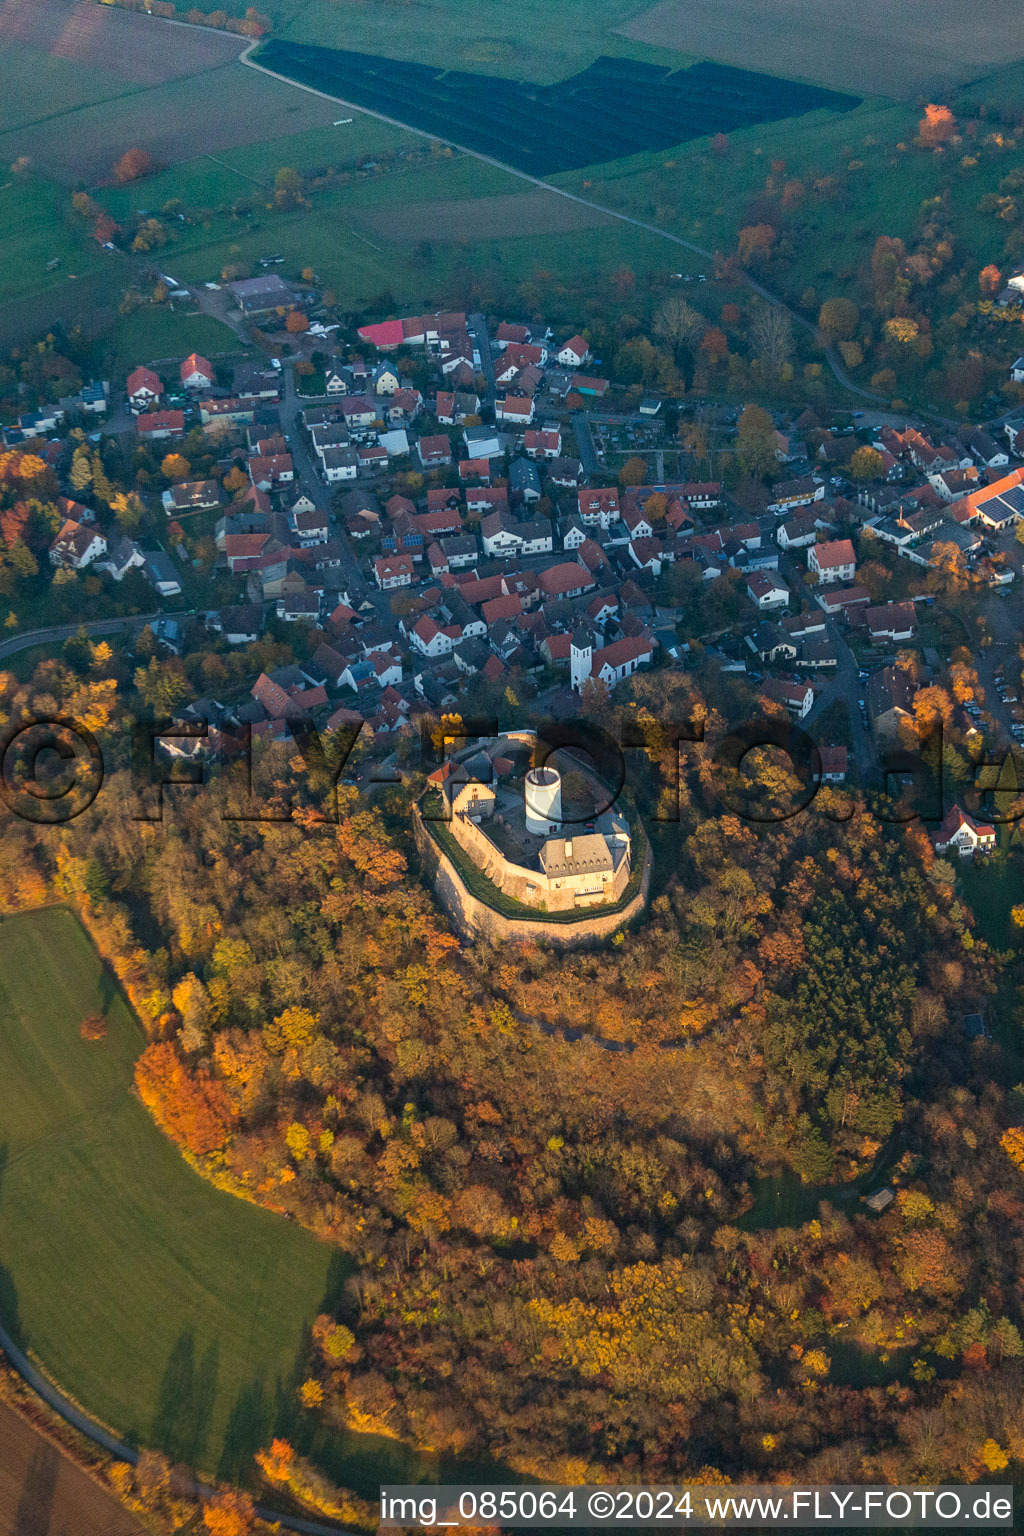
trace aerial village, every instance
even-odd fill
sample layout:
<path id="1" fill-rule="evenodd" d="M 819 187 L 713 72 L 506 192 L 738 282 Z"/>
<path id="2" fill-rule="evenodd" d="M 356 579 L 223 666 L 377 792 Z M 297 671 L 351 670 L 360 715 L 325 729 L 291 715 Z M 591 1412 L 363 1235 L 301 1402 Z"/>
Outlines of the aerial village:
<path id="1" fill-rule="evenodd" d="M 294 720 L 312 720 L 321 731 L 359 724 L 386 744 L 427 716 L 486 713 L 488 701 L 507 696 L 561 718 L 643 669 L 712 666 L 749 684 L 761 709 L 791 716 L 815 735 L 827 781 L 869 780 L 886 745 L 896 745 L 923 689 L 946 687 L 955 709 L 945 724 L 966 754 L 989 735 L 1024 738 L 1014 626 L 1007 618 L 1024 551 L 1015 534 L 1024 517 L 1024 410 L 988 429 L 929 426 L 874 413 L 773 412 L 649 397 L 610 378 L 581 334 L 461 312 L 399 317 L 343 334 L 313 293 L 267 273 L 210 289 L 261 342 L 259 358 L 229 365 L 193 353 L 172 366 L 138 363 L 123 380 L 90 382 L 73 398 L 26 414 L 3 430 L 7 449 L 40 453 L 61 480 L 60 525 L 47 551 L 54 585 L 76 588 L 75 621 L 102 621 L 126 579 L 150 589 L 135 609 L 162 655 L 251 646 L 268 630 L 294 636 L 294 661 L 192 702 L 187 709 L 224 734 L 246 725 L 256 740 L 286 740 Z M 115 516 L 88 468 L 112 435 L 124 461 L 147 466 Z M 768 449 L 772 472 L 738 492 L 710 474 L 717 457 L 743 451 L 744 432 Z M 935 834 L 938 845 L 967 857 L 994 845 L 993 828 L 956 810 Z M 969 606 L 973 634 L 951 622 Z"/>

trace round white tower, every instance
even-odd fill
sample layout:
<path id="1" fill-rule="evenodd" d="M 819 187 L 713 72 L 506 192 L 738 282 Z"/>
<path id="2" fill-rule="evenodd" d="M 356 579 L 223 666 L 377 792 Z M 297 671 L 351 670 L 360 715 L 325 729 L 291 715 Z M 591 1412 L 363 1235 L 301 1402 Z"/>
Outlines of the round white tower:
<path id="1" fill-rule="evenodd" d="M 533 834 L 545 836 L 558 830 L 561 824 L 561 776 L 555 769 L 548 767 L 530 769 L 525 778 L 525 820 L 527 830 Z"/>

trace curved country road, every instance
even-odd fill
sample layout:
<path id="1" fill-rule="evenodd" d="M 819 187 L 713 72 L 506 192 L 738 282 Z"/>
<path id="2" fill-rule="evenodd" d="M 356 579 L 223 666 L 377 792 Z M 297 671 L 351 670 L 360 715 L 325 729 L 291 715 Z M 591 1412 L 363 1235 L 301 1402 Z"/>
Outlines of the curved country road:
<path id="1" fill-rule="evenodd" d="M 0 1348 L 10 1365 L 51 1409 L 81 1434 L 119 1460 L 135 1465 L 140 1453 L 121 1441 L 101 1424 L 95 1421 L 57 1389 L 33 1364 L 5 1330 L 0 1326 Z M 257 1504 L 257 1513 L 262 1520 L 303 1536 L 336 1536 L 344 1527 L 281 1514 Z M 195 1479 L 195 1492 L 202 1497 L 211 1497 L 218 1490 Z"/>
<path id="2" fill-rule="evenodd" d="M 0 660 L 37 645 L 60 642 L 74 637 L 83 629 L 88 635 L 99 637 L 129 633 L 161 618 L 187 618 L 191 613 L 178 611 L 174 612 L 161 611 L 144 615 L 86 621 L 66 625 L 45 627 L 0 640 Z"/>

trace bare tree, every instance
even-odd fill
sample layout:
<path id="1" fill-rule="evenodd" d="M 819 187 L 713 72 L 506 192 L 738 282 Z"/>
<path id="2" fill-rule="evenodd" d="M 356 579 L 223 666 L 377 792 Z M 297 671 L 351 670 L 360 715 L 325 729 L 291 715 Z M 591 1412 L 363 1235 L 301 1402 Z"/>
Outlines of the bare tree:
<path id="1" fill-rule="evenodd" d="M 789 314 L 778 305 L 762 304 L 754 312 L 751 318 L 749 332 L 752 344 L 765 369 L 773 376 L 777 376 L 790 358 L 793 345 L 792 323 Z"/>
<path id="2" fill-rule="evenodd" d="M 653 323 L 653 332 L 661 340 L 671 345 L 675 351 L 684 345 L 692 347 L 699 342 L 707 327 L 707 320 L 682 297 L 675 295 L 667 298 L 656 313 Z"/>

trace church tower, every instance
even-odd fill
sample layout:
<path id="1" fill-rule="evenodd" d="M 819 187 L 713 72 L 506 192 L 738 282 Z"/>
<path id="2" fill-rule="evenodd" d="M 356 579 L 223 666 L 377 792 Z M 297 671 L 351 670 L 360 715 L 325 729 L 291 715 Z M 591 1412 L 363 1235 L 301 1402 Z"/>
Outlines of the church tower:
<path id="1" fill-rule="evenodd" d="M 584 681 L 592 675 L 593 638 L 585 627 L 577 626 L 571 634 L 570 651 L 571 686 L 575 692 L 580 692 Z"/>

